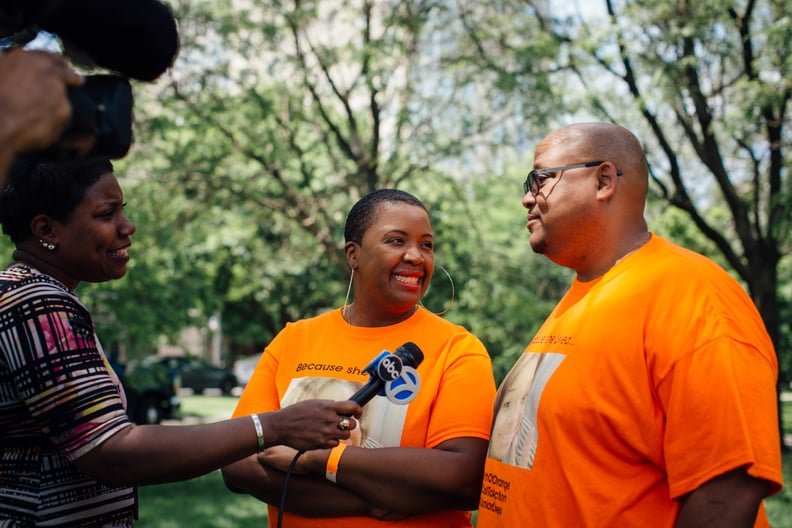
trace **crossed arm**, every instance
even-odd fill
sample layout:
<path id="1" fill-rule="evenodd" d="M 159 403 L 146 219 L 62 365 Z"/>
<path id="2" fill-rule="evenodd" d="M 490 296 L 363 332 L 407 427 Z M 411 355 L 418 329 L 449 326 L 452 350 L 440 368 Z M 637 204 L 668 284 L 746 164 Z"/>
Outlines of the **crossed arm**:
<path id="1" fill-rule="evenodd" d="M 342 455 L 336 483 L 327 482 L 324 475 L 330 450 L 308 451 L 301 456 L 288 483 L 285 507 L 286 511 L 307 517 L 368 516 L 392 520 L 408 516 L 442 510 L 471 510 L 477 507 L 487 446 L 487 440 L 472 438 L 455 438 L 442 443 L 433 449 L 401 447 L 375 449 L 348 447 Z M 272 505 L 279 506 L 285 472 L 295 453 L 292 449 L 278 447 L 266 451 L 257 457 L 250 457 L 222 469 L 227 486 L 233 491 L 249 494 Z"/>

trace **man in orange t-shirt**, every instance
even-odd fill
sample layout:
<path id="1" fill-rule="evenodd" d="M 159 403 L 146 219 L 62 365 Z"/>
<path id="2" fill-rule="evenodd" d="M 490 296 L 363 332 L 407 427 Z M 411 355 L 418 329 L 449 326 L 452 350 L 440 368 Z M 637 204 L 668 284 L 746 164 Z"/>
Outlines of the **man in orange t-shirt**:
<path id="1" fill-rule="evenodd" d="M 540 143 L 524 197 L 532 249 L 577 272 L 573 285 L 542 326 L 499 388 L 478 516 L 478 528 L 529 526 L 643 527 L 768 525 L 761 499 L 781 489 L 782 482 L 775 386 L 778 368 L 773 346 L 758 312 L 741 286 L 714 262 L 650 233 L 642 216 L 649 175 L 640 142 L 623 127 L 602 123 L 584 123 L 557 130 Z"/>

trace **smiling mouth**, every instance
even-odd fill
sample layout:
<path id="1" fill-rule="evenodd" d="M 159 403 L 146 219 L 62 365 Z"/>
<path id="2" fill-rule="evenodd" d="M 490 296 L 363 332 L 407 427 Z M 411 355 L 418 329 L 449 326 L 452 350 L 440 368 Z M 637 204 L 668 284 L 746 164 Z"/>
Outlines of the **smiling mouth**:
<path id="1" fill-rule="evenodd" d="M 410 285 L 418 285 L 420 280 L 419 276 L 412 276 L 394 275 L 395 280 L 402 283 Z"/>
<path id="2" fill-rule="evenodd" d="M 128 247 L 123 248 L 112 251 L 110 251 L 110 255 L 118 257 L 127 257 L 128 255 Z"/>

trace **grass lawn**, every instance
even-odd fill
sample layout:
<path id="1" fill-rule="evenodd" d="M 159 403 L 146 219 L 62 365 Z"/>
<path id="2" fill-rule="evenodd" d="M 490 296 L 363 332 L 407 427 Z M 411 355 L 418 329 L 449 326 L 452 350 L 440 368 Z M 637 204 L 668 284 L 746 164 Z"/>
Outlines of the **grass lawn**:
<path id="1" fill-rule="evenodd" d="M 250 496 L 234 494 L 227 490 L 223 482 L 220 472 L 216 471 L 206 476 L 178 483 L 139 487 L 139 519 L 134 526 L 141 528 L 265 528 L 267 524 L 266 505 Z"/>
<path id="2" fill-rule="evenodd" d="M 139 491 L 140 503 L 140 519 L 135 525 L 142 528 L 266 528 L 266 505 L 246 495 L 233 494 L 226 489 L 219 471 L 185 482 L 140 487 Z M 187 421 L 198 419 L 214 420 L 229 417 L 236 402 L 236 397 L 204 396 L 184 396 L 182 400 L 182 413 Z M 765 501 L 772 528 L 792 528 L 792 453 L 786 453 L 783 459 L 784 478 L 785 488 L 778 494 Z M 784 422 L 787 435 L 792 435 L 792 400 L 784 404 Z"/>
<path id="3" fill-rule="evenodd" d="M 139 488 L 139 518 L 135 527 L 148 528 L 265 528 L 267 524 L 266 505 L 247 495 L 232 494 L 225 486 L 220 472 L 216 471 L 205 476 L 187 481 L 168 484 L 145 486 Z M 229 396 L 212 396 L 189 395 L 181 396 L 182 406 L 180 411 L 181 421 L 167 422 L 171 424 L 188 424 L 200 421 L 214 421 L 229 418 L 237 402 L 237 397 Z"/>

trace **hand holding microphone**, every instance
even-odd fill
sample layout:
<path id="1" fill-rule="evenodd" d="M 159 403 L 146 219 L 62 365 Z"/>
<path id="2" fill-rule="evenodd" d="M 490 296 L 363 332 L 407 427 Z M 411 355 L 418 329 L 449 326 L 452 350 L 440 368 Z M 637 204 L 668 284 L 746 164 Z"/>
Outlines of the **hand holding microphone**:
<path id="1" fill-rule="evenodd" d="M 424 355 L 418 346 L 410 341 L 397 348 L 394 353 L 384 351 L 374 358 L 363 371 L 370 375 L 369 381 L 346 401 L 336 403 L 356 404 L 362 407 L 378 394 L 387 396 L 389 401 L 399 404 L 406 404 L 414 399 L 420 386 L 420 378 L 415 368 L 423 361 Z M 286 490 L 289 476 L 294 472 L 302 474 L 310 471 L 298 466 L 298 460 L 303 453 L 298 451 L 295 455 L 291 450 L 280 448 L 264 450 L 258 456 L 259 462 L 286 472 L 287 476 L 282 487 Z M 332 448 L 323 463 L 325 478 L 335 484 L 340 461 L 347 446 L 343 441 Z M 343 416 L 336 428 L 345 434 L 356 425 L 351 419 L 352 414 L 337 413 Z M 285 496 L 284 490 L 280 506 L 278 526 L 282 520 L 280 512 L 284 512 Z"/>
<path id="2" fill-rule="evenodd" d="M 320 400 L 313 399 L 297 402 L 286 406 L 277 411 L 258 414 L 257 419 L 253 417 L 259 444 L 259 451 L 274 445 L 285 445 L 298 450 L 308 450 L 330 448 L 349 438 L 349 431 L 355 428 L 357 424 L 351 417 L 360 415 L 360 409 L 354 402 L 346 401 Z M 340 415 L 351 422 L 347 431 L 336 427 Z"/>
<path id="3" fill-rule="evenodd" d="M 386 350 L 375 357 L 363 371 L 370 374 L 369 380 L 365 385 L 349 398 L 349 402 L 355 402 L 362 407 L 378 394 L 386 396 L 390 402 L 402 405 L 409 403 L 415 398 L 420 387 L 420 377 L 415 368 L 423 361 L 424 355 L 418 346 L 411 342 L 407 342 L 397 348 L 393 354 Z M 335 484 L 340 461 L 346 447 L 345 443 L 341 443 L 332 449 L 325 463 L 325 478 Z M 347 431 L 351 428 L 349 417 L 344 417 L 338 424 L 338 430 Z"/>

